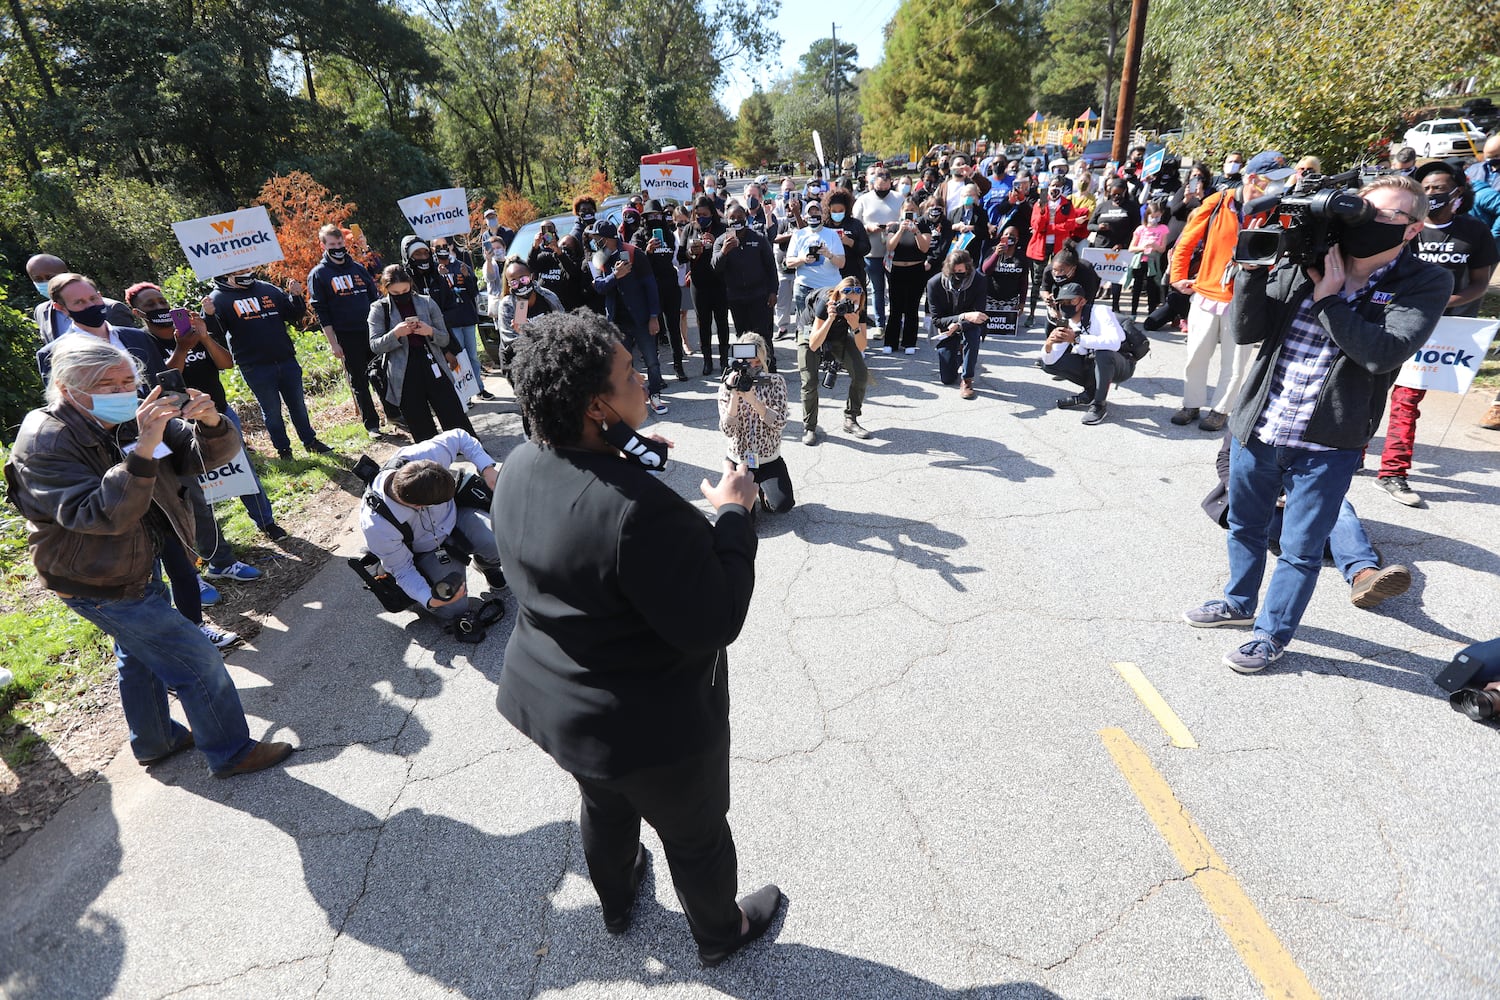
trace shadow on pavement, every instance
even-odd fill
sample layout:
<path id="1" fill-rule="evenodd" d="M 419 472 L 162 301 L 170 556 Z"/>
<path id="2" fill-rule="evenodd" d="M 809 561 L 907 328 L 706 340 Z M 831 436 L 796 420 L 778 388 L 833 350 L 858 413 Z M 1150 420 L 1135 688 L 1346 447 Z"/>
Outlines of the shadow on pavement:
<path id="1" fill-rule="evenodd" d="M 222 803 L 275 825 L 297 842 L 307 887 L 334 931 L 400 957 L 409 968 L 466 997 L 530 996 L 540 989 L 563 989 L 581 983 L 703 983 L 729 996 L 748 999 L 835 997 L 845 1000 L 996 998 L 1056 999 L 1054 994 L 1032 983 L 1005 983 L 952 991 L 888 965 L 805 945 L 775 943 L 786 907 L 764 943 L 753 944 L 718 970 L 699 971 L 696 951 L 681 914 L 663 909 L 649 887 L 642 890 L 630 932 L 617 940 L 606 935 L 596 903 L 572 909 L 555 909 L 551 898 L 568 872 L 586 878 L 579 865 L 578 830 L 573 822 L 552 822 L 512 835 L 486 833 L 466 823 L 418 808 L 403 809 L 384 819 L 293 777 L 293 768 L 267 772 Z M 340 978 L 361 976 L 361 970 L 334 957 L 331 967 Z M 653 857 L 648 886 L 669 878 L 664 863 Z"/>
<path id="2" fill-rule="evenodd" d="M 893 557 L 903 564 L 936 572 L 956 591 L 966 591 L 958 577 L 983 572 L 980 566 L 955 566 L 944 551 L 966 547 L 967 541 L 962 536 L 936 527 L 929 522 L 858 511 L 843 511 L 816 503 L 800 504 L 783 515 L 757 515 L 757 534 L 763 538 L 791 532 L 811 544 L 831 544 L 854 550 Z"/>
<path id="3" fill-rule="evenodd" d="M 70 856 L 59 858 L 55 852 L 21 852 L 7 860 L 7 881 L 28 887 L 24 897 L 0 890 L 6 904 L 0 922 L 0 994 L 11 1000 L 52 1000 L 63 997 L 91 1000 L 112 995 L 125 958 L 125 930 L 112 916 L 90 910 L 94 902 L 120 872 L 122 852 L 111 802 L 113 790 L 108 782 L 97 782 L 80 794 L 66 820 L 53 818 L 52 825 L 65 822 L 71 826 Z"/>

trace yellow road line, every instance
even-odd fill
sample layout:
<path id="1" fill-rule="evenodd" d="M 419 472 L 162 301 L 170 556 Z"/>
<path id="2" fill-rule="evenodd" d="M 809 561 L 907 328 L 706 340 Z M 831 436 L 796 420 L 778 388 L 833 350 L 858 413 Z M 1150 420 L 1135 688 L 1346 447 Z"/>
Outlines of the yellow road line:
<path id="1" fill-rule="evenodd" d="M 1173 747 L 1195 749 L 1198 745 L 1187 727 L 1135 664 L 1127 662 L 1115 662 L 1113 666 L 1147 709 L 1151 712 L 1168 736 Z"/>
<path id="2" fill-rule="evenodd" d="M 1245 893 L 1239 882 L 1179 801 L 1144 751 L 1120 728 L 1101 729 L 1099 735 L 1121 773 L 1247 967 L 1269 997 L 1278 1000 L 1316 1000 L 1318 994 Z"/>

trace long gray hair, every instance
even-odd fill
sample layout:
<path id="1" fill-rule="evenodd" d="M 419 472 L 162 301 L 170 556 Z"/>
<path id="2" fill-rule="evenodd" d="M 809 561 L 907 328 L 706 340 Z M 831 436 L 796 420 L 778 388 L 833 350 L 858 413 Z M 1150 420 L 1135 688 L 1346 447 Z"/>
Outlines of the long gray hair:
<path id="1" fill-rule="evenodd" d="M 51 368 L 46 391 L 46 399 L 50 406 L 63 401 L 61 389 L 65 388 L 88 392 L 101 381 L 107 371 L 122 364 L 130 365 L 136 376 L 137 386 L 141 380 L 140 367 L 133 355 L 87 333 L 75 332 L 63 336 L 55 341 L 51 353 Z"/>

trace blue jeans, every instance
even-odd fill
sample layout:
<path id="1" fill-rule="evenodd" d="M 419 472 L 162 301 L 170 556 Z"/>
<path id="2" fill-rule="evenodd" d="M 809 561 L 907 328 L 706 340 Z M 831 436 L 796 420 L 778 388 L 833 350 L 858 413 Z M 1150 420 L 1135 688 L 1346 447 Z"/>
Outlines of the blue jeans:
<path id="1" fill-rule="evenodd" d="M 618 324 L 625 346 L 634 353 L 639 352 L 646 366 L 648 377 L 648 394 L 657 394 L 666 387 L 661 374 L 657 337 L 650 334 L 647 322 L 637 320 L 633 317 L 621 316 Z M 705 359 L 710 358 L 709 354 L 705 353 Z"/>
<path id="2" fill-rule="evenodd" d="M 174 690 L 184 710 L 197 745 L 215 773 L 234 766 L 257 745 L 249 736 L 246 719 L 236 690 L 223 663 L 222 655 L 197 627 L 171 607 L 157 566 L 142 598 L 105 599 L 62 597 L 63 604 L 114 638 L 121 702 L 130 731 L 131 750 L 139 761 L 165 755 L 181 745 L 188 732 L 170 717 L 167 693 Z"/>
<path id="3" fill-rule="evenodd" d="M 257 487 L 256 494 L 241 495 L 240 499 L 253 522 L 262 530 L 274 523 L 274 512 L 255 471 L 253 463 L 250 463 L 251 472 Z M 231 405 L 223 414 L 243 436 L 242 426 L 235 409 Z"/>
<path id="4" fill-rule="evenodd" d="M 242 376 L 260 405 L 267 432 L 278 452 L 290 450 L 290 442 L 282 415 L 280 404 L 284 401 L 292 423 L 305 447 L 318 441 L 310 422 L 305 401 L 302 370 L 299 363 L 294 359 L 273 364 L 259 365 L 240 364 Z"/>
<path id="5" fill-rule="evenodd" d="M 962 379 L 971 381 L 976 377 L 979 349 L 982 338 L 982 327 L 965 323 L 961 325 L 960 333 L 939 341 L 937 348 L 940 381 L 946 385 L 954 385 L 960 379 L 960 360 L 962 364 Z"/>
<path id="6" fill-rule="evenodd" d="M 1364 569 L 1379 567 L 1380 561 L 1353 507 L 1346 498 L 1342 502 L 1337 520 L 1327 543 L 1328 554 L 1348 583 L 1352 584 L 1355 576 Z M 1270 536 L 1279 539 L 1282 525 L 1282 511 L 1278 508 L 1271 525 Z"/>
<path id="7" fill-rule="evenodd" d="M 864 263 L 875 313 L 875 326 L 884 327 L 886 314 L 886 287 L 887 275 L 884 258 L 875 258 L 867 257 Z"/>
<path id="8" fill-rule="evenodd" d="M 1282 489 L 1286 493 L 1281 532 L 1281 553 L 1268 588 L 1253 630 L 1284 647 L 1294 635 L 1313 592 L 1322 564 L 1324 549 L 1337 522 L 1349 485 L 1363 455 L 1360 450 L 1313 451 L 1294 447 L 1274 447 L 1253 439 L 1246 443 L 1231 441 L 1229 485 L 1228 538 L 1229 580 L 1224 589 L 1224 598 L 1246 614 L 1254 613 L 1266 563 L 1268 533 Z"/>
<path id="9" fill-rule="evenodd" d="M 485 391 L 482 375 L 478 346 L 477 326 L 456 326 L 449 329 L 450 334 L 467 355 L 472 366 L 478 387 L 480 391 Z"/>

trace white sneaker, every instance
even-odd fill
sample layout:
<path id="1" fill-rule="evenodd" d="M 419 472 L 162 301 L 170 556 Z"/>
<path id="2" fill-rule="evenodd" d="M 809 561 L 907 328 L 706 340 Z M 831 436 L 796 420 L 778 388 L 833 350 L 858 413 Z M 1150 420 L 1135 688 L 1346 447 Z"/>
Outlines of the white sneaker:
<path id="1" fill-rule="evenodd" d="M 894 353 L 894 347 L 890 346 L 886 346 L 882 349 L 884 354 L 890 354 Z"/>
<path id="2" fill-rule="evenodd" d="M 649 405 L 654 414 L 661 415 L 668 413 L 669 409 L 659 394 L 652 394 L 649 398 Z"/>
<path id="3" fill-rule="evenodd" d="M 909 347 L 905 349 L 905 355 L 915 355 L 917 352 L 917 348 L 913 347 Z"/>
<path id="4" fill-rule="evenodd" d="M 221 652 L 231 649 L 243 642 L 242 637 L 238 634 L 232 631 L 219 628 L 210 622 L 205 621 L 200 624 L 200 629 L 203 633 Z"/>

